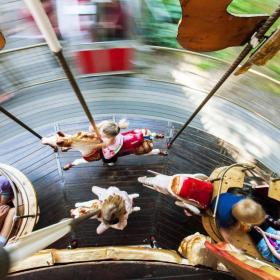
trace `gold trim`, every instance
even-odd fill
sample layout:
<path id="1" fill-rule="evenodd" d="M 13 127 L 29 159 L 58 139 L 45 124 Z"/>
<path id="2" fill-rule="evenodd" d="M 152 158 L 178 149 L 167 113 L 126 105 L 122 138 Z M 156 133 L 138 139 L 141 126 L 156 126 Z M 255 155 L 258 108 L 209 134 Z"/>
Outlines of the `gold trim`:
<path id="1" fill-rule="evenodd" d="M 80 248 L 71 250 L 67 249 L 60 249 L 62 250 L 55 249 L 43 250 L 24 260 L 11 268 L 9 272 L 10 273 L 22 271 L 29 269 L 52 266 L 56 264 L 60 264 L 95 261 L 110 260 L 127 260 L 154 261 L 188 265 L 188 261 L 177 254 L 177 252 L 172 250 L 156 249 L 140 247 L 124 246 L 112 246 L 108 247 L 92 247 Z"/>

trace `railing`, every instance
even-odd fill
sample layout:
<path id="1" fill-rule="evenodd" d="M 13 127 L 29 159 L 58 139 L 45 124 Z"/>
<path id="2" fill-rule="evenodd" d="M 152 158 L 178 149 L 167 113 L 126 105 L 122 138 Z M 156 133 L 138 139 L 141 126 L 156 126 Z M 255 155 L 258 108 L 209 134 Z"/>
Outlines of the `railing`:
<path id="1" fill-rule="evenodd" d="M 133 74 L 137 76 L 139 74 L 146 79 L 176 84 L 195 90 L 207 93 L 211 86 L 219 77 L 228 65 L 225 61 L 203 54 L 195 53 L 188 51 L 152 46 L 140 46 L 134 41 L 116 41 L 112 42 L 104 42 L 88 44 L 73 45 L 66 51 L 66 55 L 73 71 L 78 78 L 84 78 L 85 76 L 79 75 L 78 70 L 73 58 L 70 54 L 77 51 L 84 50 L 106 49 L 114 47 L 125 46 L 131 47 L 138 46 Z M 2 93 L 17 92 L 26 88 L 61 80 L 66 78 L 63 72 L 55 58 L 49 50 L 46 44 L 38 44 L 30 46 L 16 49 L 12 49 L 0 52 L 0 85 Z M 241 107 L 263 119 L 275 127 L 280 128 L 279 116 L 275 112 L 278 110 L 277 105 L 279 101 L 278 89 L 280 81 L 274 79 L 265 75 L 252 70 L 251 72 L 240 77 L 234 77 L 229 81 L 218 91 L 217 96 L 222 98 Z M 212 63 L 215 69 L 213 73 L 209 70 L 203 70 L 198 68 L 205 62 Z M 107 75 L 126 74 L 129 72 L 106 72 L 108 73 L 86 75 L 86 77 L 92 76 Z M 197 76 L 198 81 L 192 81 Z M 214 76 L 209 80 L 209 75 Z M 157 71 L 163 67 L 163 71 Z"/>

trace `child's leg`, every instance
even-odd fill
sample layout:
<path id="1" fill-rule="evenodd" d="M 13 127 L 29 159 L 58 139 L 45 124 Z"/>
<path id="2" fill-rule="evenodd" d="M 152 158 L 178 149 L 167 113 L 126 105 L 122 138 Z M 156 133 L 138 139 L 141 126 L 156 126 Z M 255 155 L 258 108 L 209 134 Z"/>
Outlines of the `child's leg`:
<path id="1" fill-rule="evenodd" d="M 3 225 L 10 208 L 8 205 L 1 205 L 0 208 L 0 229 L 2 228 L 2 224 Z"/>
<path id="2" fill-rule="evenodd" d="M 12 228 L 13 223 L 13 219 L 15 212 L 15 208 L 11 208 L 8 213 L 6 217 L 2 228 L 0 234 L 0 243 L 1 245 L 1 240 L 5 244 L 9 234 Z"/>
<path id="3" fill-rule="evenodd" d="M 63 167 L 63 170 L 69 170 L 71 167 L 79 165 L 84 163 L 88 163 L 89 162 L 84 159 L 84 158 L 80 158 L 75 160 L 71 163 L 67 164 Z"/>
<path id="4" fill-rule="evenodd" d="M 153 132 L 152 131 L 151 135 L 153 139 L 163 139 L 164 138 L 164 134 L 160 134 Z"/>
<path id="5" fill-rule="evenodd" d="M 113 156 L 113 157 L 109 159 L 104 159 L 106 158 L 102 157 L 103 162 L 111 166 L 115 164 L 117 162 L 118 158 L 118 156 L 117 155 Z"/>
<path id="6" fill-rule="evenodd" d="M 75 203 L 75 207 L 85 207 L 90 208 L 92 205 L 94 201 L 95 200 L 89 200 L 91 201 L 79 202 Z"/>
<path id="7" fill-rule="evenodd" d="M 153 149 L 152 151 L 146 154 L 142 154 L 146 156 L 153 155 L 158 155 L 167 156 L 168 155 L 167 151 L 165 151 L 158 149 Z"/>

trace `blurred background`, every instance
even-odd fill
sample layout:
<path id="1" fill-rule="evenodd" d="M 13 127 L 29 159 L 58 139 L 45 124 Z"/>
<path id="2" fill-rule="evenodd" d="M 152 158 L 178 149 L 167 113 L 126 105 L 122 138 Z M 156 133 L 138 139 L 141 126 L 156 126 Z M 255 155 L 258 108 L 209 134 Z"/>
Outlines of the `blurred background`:
<path id="1" fill-rule="evenodd" d="M 119 75 L 140 78 L 179 85 L 199 96 L 208 92 L 221 76 L 242 49 L 242 47 L 236 47 L 209 53 L 195 53 L 181 49 L 176 40 L 177 26 L 181 16 L 181 9 L 179 0 L 51 0 L 42 0 L 44 8 L 58 37 L 61 41 L 66 57 L 83 89 L 87 90 L 82 84 L 85 78 L 103 75 Z M 37 92 L 37 98 L 44 85 L 65 79 L 64 74 L 53 55 L 48 48 L 31 15 L 23 1 L 15 0 L 0 0 L 0 28 L 6 38 L 7 43 L 5 48 L 0 52 L 0 102 L 4 103 L 11 99 L 30 94 L 30 89 L 36 86 L 43 86 Z M 244 75 L 233 77 L 218 91 L 217 95 L 259 116 L 275 127 L 280 128 L 280 117 L 278 113 L 280 105 L 280 53 L 263 67 L 254 68 Z M 271 14 L 279 4 L 279 0 L 254 0 L 250 1 L 240 0 L 234 0 L 228 8 L 229 12 L 237 14 Z M 207 120 L 205 126 L 212 134 L 211 127 L 215 126 Z M 95 113 L 101 113 L 104 109 L 97 107 Z M 280 24 L 278 19 L 271 31 Z M 196 103 L 195 99 L 190 101 Z"/>

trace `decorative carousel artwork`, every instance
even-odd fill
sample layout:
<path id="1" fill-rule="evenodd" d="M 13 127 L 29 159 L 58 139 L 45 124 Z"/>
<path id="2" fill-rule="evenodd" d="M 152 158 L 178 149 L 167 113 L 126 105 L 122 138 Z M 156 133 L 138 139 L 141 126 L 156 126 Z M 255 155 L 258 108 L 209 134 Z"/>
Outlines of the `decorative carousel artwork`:
<path id="1" fill-rule="evenodd" d="M 268 60 L 272 59 L 279 51 L 280 49 L 280 28 L 278 28 L 264 43 L 264 44 L 260 46 L 257 50 L 235 73 L 235 75 L 237 75 L 242 74 L 246 72 L 254 65 L 260 66 L 266 64 Z"/>
<path id="2" fill-rule="evenodd" d="M 205 246 L 205 242 L 207 241 L 211 243 L 212 242 L 210 237 L 204 235 L 197 232 L 195 234 L 188 236 L 182 240 L 182 241 L 178 249 L 178 251 L 181 255 L 187 259 L 188 259 L 190 265 L 203 265 L 208 267 L 217 268 L 217 260 L 214 258 L 212 256 Z"/>
<path id="3" fill-rule="evenodd" d="M 153 149 L 153 143 L 154 139 L 160 139 L 164 138 L 164 135 L 151 132 L 150 130 L 145 128 L 141 129 L 134 129 L 120 134 L 120 130 L 128 127 L 128 123 L 122 119 L 119 123 L 108 121 L 101 122 L 98 126 L 101 135 L 102 141 L 96 135 L 93 131 L 89 132 L 81 131 L 73 135 L 66 134 L 62 132 L 57 132 L 56 135 L 49 137 L 44 137 L 41 143 L 52 146 L 55 149 L 61 148 L 63 152 L 72 149 L 78 150 L 82 154 L 82 158 L 77 159 L 63 167 L 65 171 L 74 166 L 85 163 L 102 159 L 106 163 L 112 165 L 117 161 L 118 157 L 125 156 L 130 154 L 141 155 L 160 155 L 164 156 L 168 153 L 159 149 Z"/>
<path id="4" fill-rule="evenodd" d="M 201 210 L 206 209 L 209 207 L 211 201 L 213 189 L 212 183 L 208 180 L 208 176 L 201 174 L 177 174 L 170 176 L 165 175 L 151 171 L 149 171 L 157 176 L 149 177 L 139 177 L 137 180 L 145 186 L 164 194 L 171 196 L 177 200 L 176 205 L 180 206 L 187 209 L 195 214 L 200 214 Z"/>
<path id="5" fill-rule="evenodd" d="M 191 0 L 179 0 L 182 8 L 182 17 L 179 23 L 177 39 L 181 46 L 186 49 L 194 51 L 213 51 L 223 49 L 232 46 L 239 46 L 245 44 L 259 27 L 267 18 L 267 16 L 261 15 L 242 15 L 244 16 L 230 14 L 227 9 L 232 0 L 226 0 L 222 1 L 210 0 L 199 1 Z"/>
<path id="6" fill-rule="evenodd" d="M 125 191 L 121 191 L 118 187 L 110 187 L 106 189 L 95 186 L 92 188 L 92 192 L 99 198 L 97 199 L 84 202 L 79 202 L 75 204 L 76 208 L 71 210 L 71 215 L 75 217 L 75 218 L 85 214 L 90 211 L 100 209 L 100 214 L 93 217 L 101 222 L 96 231 L 98 235 L 101 234 L 109 228 L 115 228 L 113 229 L 123 230 L 127 225 L 127 221 L 130 214 L 137 211 L 140 211 L 140 207 L 133 206 L 133 200 L 139 196 L 139 194 L 129 194 Z"/>
<path id="7" fill-rule="evenodd" d="M 276 280 L 280 279 L 280 271 L 276 268 L 266 262 L 261 261 L 253 258 L 245 254 L 240 250 L 229 244 L 224 243 L 212 244 L 206 240 L 205 245 L 213 257 L 220 261 L 235 275 L 237 279 L 256 280 Z"/>
<path id="8" fill-rule="evenodd" d="M 184 207 L 186 215 L 200 214 L 202 217 L 202 222 L 205 229 L 212 239 L 218 242 L 224 240 L 235 245 L 236 247 L 241 248 L 251 255 L 260 258 L 264 258 L 269 261 L 275 263 L 279 263 L 279 239 L 280 239 L 274 226 L 278 224 L 267 216 L 260 202 L 254 200 L 252 196 L 242 188 L 245 181 L 246 172 L 254 167 L 246 164 L 234 164 L 231 166 L 227 166 L 218 168 L 213 171 L 209 178 L 203 174 L 177 174 L 169 176 L 150 171 L 156 175 L 152 177 L 139 177 L 138 180 L 145 186 L 176 199 L 176 205 Z M 250 186 L 258 191 L 258 186 Z M 266 237 L 270 238 L 271 242 L 266 242 Z M 273 185 L 275 189 L 275 181 Z"/>

